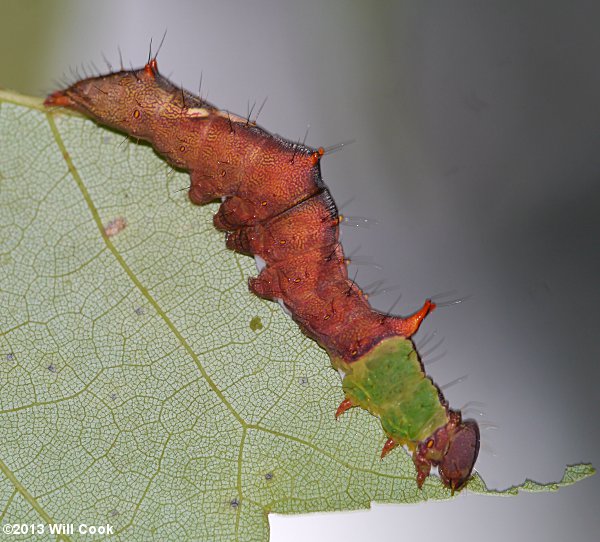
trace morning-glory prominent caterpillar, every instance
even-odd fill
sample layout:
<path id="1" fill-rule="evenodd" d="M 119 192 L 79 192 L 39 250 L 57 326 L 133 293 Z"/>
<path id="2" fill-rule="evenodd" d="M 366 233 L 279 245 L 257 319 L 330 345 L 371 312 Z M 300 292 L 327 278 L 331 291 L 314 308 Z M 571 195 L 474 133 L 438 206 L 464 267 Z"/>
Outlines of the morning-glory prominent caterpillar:
<path id="1" fill-rule="evenodd" d="M 218 108 L 176 86 L 159 74 L 155 56 L 143 68 L 87 78 L 47 97 L 46 106 L 62 106 L 77 110 L 102 124 L 148 142 L 174 167 L 190 171 L 189 199 L 197 205 L 222 200 L 213 225 L 227 233 L 227 248 L 255 257 L 261 271 L 257 277 L 249 279 L 249 289 L 262 298 L 282 302 L 304 333 L 315 340 L 329 354 L 333 367 L 340 372 L 345 397 L 334 416 L 338 417 L 349 408 L 358 406 L 377 416 L 388 439 L 383 448 L 382 457 L 400 444 L 412 450 L 419 488 L 436 465 L 443 483 L 454 491 L 461 488 L 470 477 L 479 449 L 479 429 L 475 420 L 462 420 L 460 411 L 450 409 L 439 388 L 428 378 L 410 337 L 417 331 L 424 317 L 436 307 L 429 299 L 418 312 L 405 318 L 378 312 L 371 307 L 362 291 L 348 278 L 346 261 L 339 240 L 339 217 L 334 200 L 321 178 L 320 161 L 325 152 L 275 136 L 250 121 Z"/>

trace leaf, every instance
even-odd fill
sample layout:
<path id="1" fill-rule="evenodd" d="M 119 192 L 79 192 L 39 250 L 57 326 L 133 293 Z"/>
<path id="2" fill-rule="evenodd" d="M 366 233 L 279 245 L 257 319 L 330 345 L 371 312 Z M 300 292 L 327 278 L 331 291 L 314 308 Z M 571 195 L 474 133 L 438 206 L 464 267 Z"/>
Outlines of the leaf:
<path id="1" fill-rule="evenodd" d="M 111 524 L 115 540 L 268 540 L 268 512 L 288 513 L 369 508 L 371 501 L 408 503 L 451 497 L 435 476 L 428 479 L 422 492 L 416 488 L 414 468 L 408 455 L 399 451 L 380 462 L 378 453 L 385 439 L 377 420 L 363 411 L 351 411 L 337 423 L 332 413 L 342 398 L 341 385 L 324 352 L 301 332 L 276 304 L 263 301 L 248 293 L 247 277 L 255 273 L 253 260 L 225 250 L 223 235 L 213 229 L 211 218 L 217 206 L 194 207 L 187 200 L 188 175 L 171 170 L 147 145 L 137 144 L 76 115 L 44 111 L 39 100 L 2 92 L 0 96 L 0 277 L 0 453 L 2 522 Z M 569 467 L 562 482 L 545 486 L 527 481 L 521 488 L 527 491 L 553 490 L 593 474 L 591 465 Z M 469 484 L 468 491 L 496 494 L 476 476 Z M 81 538 L 76 534 L 62 536 L 63 540 Z"/>

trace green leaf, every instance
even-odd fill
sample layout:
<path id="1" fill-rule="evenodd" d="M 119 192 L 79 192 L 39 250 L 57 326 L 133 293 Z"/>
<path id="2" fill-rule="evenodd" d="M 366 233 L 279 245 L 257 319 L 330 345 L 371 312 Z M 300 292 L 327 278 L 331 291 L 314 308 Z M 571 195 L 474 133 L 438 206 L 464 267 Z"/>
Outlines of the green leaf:
<path id="1" fill-rule="evenodd" d="M 188 175 L 171 170 L 147 145 L 137 144 L 76 115 L 44 111 L 40 101 L 0 92 L 0 346 L 0 517 L 3 523 L 80 523 L 113 525 L 116 540 L 268 540 L 268 512 L 290 513 L 368 508 L 372 501 L 409 503 L 451 497 L 433 475 L 420 492 L 416 487 L 414 468 L 408 454 L 397 452 L 380 462 L 379 453 L 385 439 L 377 420 L 364 411 L 353 410 L 337 423 L 332 416 L 342 397 L 340 382 L 325 353 L 302 333 L 276 304 L 263 301 L 248 293 L 247 277 L 255 273 L 254 260 L 226 251 L 223 236 L 211 226 L 216 206 L 195 207 L 187 200 Z M 528 491 L 553 490 L 593 474 L 591 465 L 569 467 L 562 482 L 545 486 L 528 481 L 520 488 Z M 467 490 L 489 494 L 482 480 L 475 476 Z M 83 538 L 76 533 L 61 539 Z"/>

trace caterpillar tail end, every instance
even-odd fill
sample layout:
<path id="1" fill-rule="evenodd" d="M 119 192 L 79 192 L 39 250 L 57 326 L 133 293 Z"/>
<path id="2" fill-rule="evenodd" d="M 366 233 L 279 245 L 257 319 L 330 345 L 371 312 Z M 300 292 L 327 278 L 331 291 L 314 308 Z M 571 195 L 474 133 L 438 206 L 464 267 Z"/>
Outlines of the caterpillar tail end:
<path id="1" fill-rule="evenodd" d="M 75 105 L 75 102 L 63 91 L 57 91 L 47 96 L 47 97 L 44 101 L 44 105 L 48 107 L 53 106 L 67 107 L 71 107 Z"/>

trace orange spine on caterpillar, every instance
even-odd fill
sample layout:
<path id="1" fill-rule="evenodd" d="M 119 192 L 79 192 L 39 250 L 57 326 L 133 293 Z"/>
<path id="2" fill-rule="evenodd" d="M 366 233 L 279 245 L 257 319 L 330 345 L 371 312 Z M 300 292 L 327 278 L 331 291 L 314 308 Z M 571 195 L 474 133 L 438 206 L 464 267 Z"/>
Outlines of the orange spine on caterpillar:
<path id="1" fill-rule="evenodd" d="M 381 457 L 400 444 L 411 448 L 420 488 L 433 466 L 439 466 L 441 478 L 451 490 L 460 489 L 469 478 L 479 450 L 479 430 L 474 420 L 463 421 L 459 412 L 449 408 L 439 389 L 425 374 L 411 339 L 423 320 L 436 306 L 429 300 L 414 315 L 403 317 L 380 313 L 371 307 L 362 291 L 348 278 L 346 262 L 339 238 L 340 218 L 332 196 L 322 180 L 319 162 L 325 151 L 294 143 L 272 134 L 246 119 L 222 110 L 172 84 L 159 73 L 155 56 L 143 68 L 84 79 L 47 97 L 45 105 L 73 108 L 101 123 L 148 142 L 172 165 L 190 171 L 189 199 L 196 204 L 223 200 L 213 221 L 216 228 L 227 232 L 227 248 L 253 256 L 263 265 L 258 277 L 249 279 L 250 290 L 262 298 L 283 302 L 304 333 L 318 342 L 329 354 L 333 366 L 340 371 L 345 398 L 336 412 L 336 417 L 356 405 L 379 417 L 387 439 Z"/>

